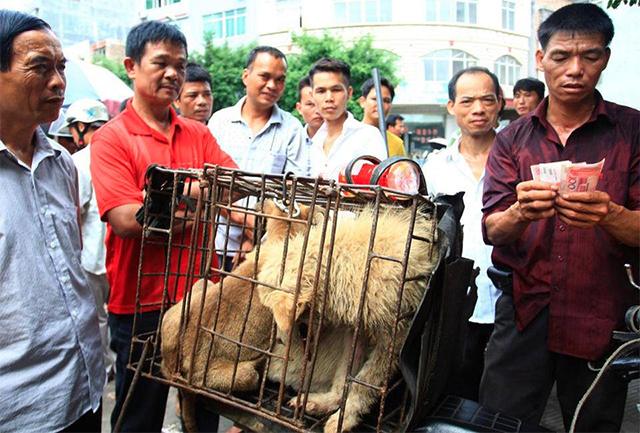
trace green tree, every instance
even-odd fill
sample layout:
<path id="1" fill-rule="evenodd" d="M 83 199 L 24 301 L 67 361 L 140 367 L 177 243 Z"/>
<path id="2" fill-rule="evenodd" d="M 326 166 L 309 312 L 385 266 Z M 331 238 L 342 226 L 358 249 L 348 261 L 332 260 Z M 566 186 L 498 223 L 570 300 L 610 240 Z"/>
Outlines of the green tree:
<path id="1" fill-rule="evenodd" d="M 640 6 L 640 3 L 636 0 L 608 0 L 607 8 L 611 8 L 616 9 L 622 2 L 626 5 L 632 6 L 638 4 L 636 5 Z"/>
<path id="2" fill-rule="evenodd" d="M 295 54 L 288 55 L 287 83 L 284 94 L 278 104 L 283 109 L 297 115 L 295 104 L 297 100 L 297 83 L 305 75 L 316 61 L 323 57 L 333 57 L 347 62 L 351 67 L 351 83 L 355 94 L 348 104 L 348 108 L 356 118 L 361 119 L 362 110 L 357 101 L 361 93 L 361 86 L 372 74 L 373 67 L 378 67 L 381 75 L 388 78 L 394 83 L 398 83 L 396 62 L 397 56 L 390 52 L 373 47 L 373 37 L 369 35 L 363 36 L 349 43 L 325 31 L 320 37 L 304 33 L 291 36 Z M 213 81 L 214 111 L 235 104 L 245 91 L 241 78 L 247 55 L 252 46 L 229 47 L 228 45 L 214 46 L 210 35 L 206 35 L 204 53 L 193 53 L 192 60 L 198 62 L 211 73 Z"/>
<path id="3" fill-rule="evenodd" d="M 124 65 L 120 62 L 110 59 L 105 56 L 101 54 L 97 54 L 92 57 L 91 63 L 103 67 L 107 69 L 113 73 L 130 87 L 132 87 L 132 83 L 126 72 Z"/>
<path id="4" fill-rule="evenodd" d="M 242 72 L 244 68 L 247 56 L 251 48 L 250 46 L 245 46 L 231 47 L 227 44 L 220 46 L 213 45 L 211 34 L 205 34 L 205 42 L 203 55 L 197 52 L 192 53 L 190 60 L 195 61 L 208 70 L 212 77 L 213 87 L 212 91 L 214 98 L 213 111 L 233 105 L 246 93 L 242 81 Z"/>

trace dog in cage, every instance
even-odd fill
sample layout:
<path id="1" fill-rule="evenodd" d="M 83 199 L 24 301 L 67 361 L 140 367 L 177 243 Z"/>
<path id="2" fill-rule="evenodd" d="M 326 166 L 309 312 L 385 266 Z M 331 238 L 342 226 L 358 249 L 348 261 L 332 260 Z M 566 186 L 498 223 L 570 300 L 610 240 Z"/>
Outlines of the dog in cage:
<path id="1" fill-rule="evenodd" d="M 261 352 L 244 347 L 238 352 L 238 345 L 224 338 L 213 337 L 211 333 L 200 330 L 198 325 L 226 337 L 239 340 L 242 332 L 242 343 L 268 351 L 273 319 L 271 312 L 258 299 L 257 290 L 253 290 L 250 281 L 235 277 L 254 278 L 255 251 L 234 270 L 232 275 L 217 283 L 201 279 L 194 284 L 189 295 L 169 309 L 163 316 L 161 345 L 162 359 L 162 373 L 168 379 L 177 378 L 199 386 L 203 386 L 223 392 L 235 391 L 240 392 L 258 389 L 260 377 L 259 370 L 264 358 Z M 300 223 L 290 223 L 270 217 L 266 224 L 268 238 L 263 245 L 282 242 L 287 235 L 292 236 L 302 231 L 305 225 Z M 196 431 L 193 395 L 187 393 L 183 395 L 182 412 L 187 431 Z M 270 215 L 287 216 L 272 200 L 264 202 L 264 213 Z M 308 218 L 309 208 L 302 206 L 297 219 L 304 221 Z M 248 307 L 248 313 L 245 324 L 245 311 Z"/>
<path id="2" fill-rule="evenodd" d="M 428 277 L 437 265 L 437 257 L 435 221 L 426 215 L 417 215 L 412 234 L 423 240 L 414 239 L 407 258 L 406 281 L 400 294 L 403 265 L 395 261 L 376 258 L 368 262 L 369 245 L 376 212 L 370 205 L 354 215 L 332 218 L 336 228 L 331 268 L 327 268 L 331 237 L 323 235 L 323 224 L 311 226 L 305 252 L 303 235 L 296 234 L 289 238 L 285 252 L 282 241 L 265 244 L 261 254 L 265 259 L 260 266 L 258 281 L 266 284 L 258 289 L 260 301 L 272 311 L 280 340 L 297 334 L 293 328 L 311 316 L 323 315 L 326 328 L 343 337 L 319 337 L 318 348 L 319 365 L 334 360 L 330 389 L 311 388 L 304 410 L 309 414 L 326 415 L 344 406 L 342 430 L 346 431 L 354 429 L 377 401 L 377 391 L 358 383 L 352 383 L 346 402 L 342 402 L 343 388 L 356 325 L 361 320 L 361 332 L 355 343 L 355 359 L 351 372 L 356 380 L 380 387 L 387 377 L 397 373 L 399 351 L 408 331 L 411 320 L 422 299 L 428 283 Z M 412 215 L 408 208 L 380 209 L 372 251 L 386 257 L 405 258 L 408 237 L 411 231 Z M 336 432 L 338 427 L 340 411 L 330 416 L 325 425 L 325 432 Z M 295 363 L 302 362 L 301 356 L 293 356 L 291 372 L 296 372 Z M 368 279 L 366 291 L 361 301 L 363 281 L 368 270 Z M 320 281 L 316 282 L 317 291 L 314 297 L 314 281 L 320 265 Z M 276 369 L 268 372 L 269 377 L 276 378 L 282 373 Z M 286 264 L 284 275 L 280 273 L 283 250 Z M 296 283 L 300 271 L 302 275 L 300 286 Z M 277 286 L 282 290 L 274 290 L 269 286 Z M 326 382 L 321 373 L 319 382 Z M 296 405 L 298 401 L 294 399 L 289 404 Z M 313 304 L 315 311 L 308 311 Z M 326 233 L 331 231 L 331 223 Z"/>

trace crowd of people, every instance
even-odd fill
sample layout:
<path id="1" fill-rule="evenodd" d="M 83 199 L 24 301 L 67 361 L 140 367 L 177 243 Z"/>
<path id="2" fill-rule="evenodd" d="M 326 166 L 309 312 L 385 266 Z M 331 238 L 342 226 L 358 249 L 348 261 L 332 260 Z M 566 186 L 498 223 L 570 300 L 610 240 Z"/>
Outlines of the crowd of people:
<path id="1" fill-rule="evenodd" d="M 259 46 L 250 51 L 241 77 L 247 93 L 234 105 L 212 113 L 215 87 L 207 70 L 188 60 L 187 41 L 178 28 L 163 22 L 147 21 L 133 28 L 127 36 L 125 66 L 135 94 L 112 120 L 100 101 L 80 100 L 69 106 L 58 134 L 70 138 L 66 149 L 46 136 L 40 125 L 55 121 L 65 100 L 65 57 L 59 40 L 45 21 L 21 12 L 0 10 L 0 208 L 0 414 L 1 430 L 101 431 L 102 391 L 108 377 L 115 375 L 116 403 L 110 419 L 115 427 L 134 376 L 126 367 L 131 351 L 142 229 L 135 216 L 143 203 L 146 168 L 155 163 L 172 168 L 198 168 L 207 163 L 254 172 L 316 176 L 336 180 L 345 165 L 358 156 L 371 155 L 381 159 L 405 154 L 403 116 L 389 114 L 395 94 L 393 83 L 382 77 L 379 96 L 372 79 L 363 84 L 359 101 L 365 117 L 359 122 L 346 108 L 353 95 L 349 64 L 336 58 L 319 58 L 299 83 L 296 109 L 306 124 L 277 106 L 286 85 L 287 57 L 275 47 Z M 466 328 L 464 360 L 451 376 L 447 391 L 538 425 L 552 388 L 555 383 L 565 426 L 569 427 L 575 408 L 596 375 L 587 365 L 611 352 L 611 333 L 622 325 L 626 309 L 637 302 L 637 294 L 625 278 L 624 263 L 639 264 L 640 228 L 640 112 L 605 100 L 595 87 L 609 60 L 614 29 L 608 14 L 593 4 L 572 4 L 558 10 L 539 26 L 536 63 L 547 84 L 529 77 L 515 83 L 513 103 L 520 118 L 500 131 L 495 131 L 505 101 L 497 76 L 482 66 L 459 70 L 449 81 L 447 109 L 461 131 L 451 145 L 431 155 L 423 168 L 429 195 L 465 193 L 463 253 L 479 267 L 477 303 Z M 617 375 L 607 375 L 587 401 L 577 431 L 620 431 L 628 384 Z M 121 426 L 121 431 L 161 431 L 169 388 L 158 381 L 140 378 Z M 597 191 L 561 191 L 556 184 L 532 179 L 531 165 L 564 160 L 593 163 L 605 159 Z M 253 230 L 221 224 L 216 236 L 217 262 L 230 272 L 253 246 Z M 163 283 L 160 277 L 143 280 L 139 302 L 159 306 L 136 316 L 137 332 L 154 332 L 159 325 Z M 200 400 L 196 406 L 196 421 L 202 431 L 217 431 L 218 417 Z M 163 263 L 164 247 L 146 246 L 146 266 Z M 492 281 L 486 271 L 494 264 L 510 276 L 501 282 Z M 380 131 L 379 102 L 386 119 L 386 131 Z"/>

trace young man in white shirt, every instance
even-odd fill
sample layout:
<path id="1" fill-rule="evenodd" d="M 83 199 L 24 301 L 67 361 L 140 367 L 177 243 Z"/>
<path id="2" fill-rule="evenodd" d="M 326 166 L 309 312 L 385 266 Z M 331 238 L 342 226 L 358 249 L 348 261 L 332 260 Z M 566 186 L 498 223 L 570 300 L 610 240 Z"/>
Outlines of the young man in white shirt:
<path id="1" fill-rule="evenodd" d="M 375 127 L 358 122 L 347 109 L 347 103 L 354 91 L 350 85 L 350 68 L 348 64 L 339 60 L 328 58 L 322 58 L 316 62 L 310 70 L 309 75 L 313 89 L 313 95 L 318 111 L 324 120 L 324 124 L 320 127 L 313 138 L 313 144 L 311 148 L 311 160 L 313 164 L 311 174 L 325 178 L 337 180 L 340 172 L 350 161 L 359 156 L 366 155 L 371 155 L 383 160 L 387 158 L 387 151 L 380 131 Z"/>
<path id="2" fill-rule="evenodd" d="M 492 247 L 484 244 L 481 227 L 483 190 L 486 162 L 496 134 L 493 128 L 500 110 L 501 102 L 497 77 L 486 68 L 474 67 L 457 72 L 449 82 L 449 100 L 447 106 L 449 113 L 454 116 L 462 133 L 452 146 L 430 157 L 423 168 L 429 194 L 454 194 L 463 190 L 465 207 L 461 220 L 464 227 L 463 255 L 474 260 L 474 266 L 481 268 L 477 279 L 478 297 L 474 311 L 469 321 L 462 371 L 452 375 L 449 393 L 477 401 L 484 364 L 484 352 L 493 328 L 496 302 L 500 294 L 487 275 L 487 269 L 491 264 Z"/>

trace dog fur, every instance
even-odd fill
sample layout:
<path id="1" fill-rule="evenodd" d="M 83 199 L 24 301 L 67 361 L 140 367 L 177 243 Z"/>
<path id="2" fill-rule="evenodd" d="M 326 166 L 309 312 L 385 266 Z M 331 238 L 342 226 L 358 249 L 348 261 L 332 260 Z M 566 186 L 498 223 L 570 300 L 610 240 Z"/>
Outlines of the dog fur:
<path id="1" fill-rule="evenodd" d="M 188 306 L 189 314 L 185 314 L 181 328 L 180 323 L 186 298 L 171 307 L 163 316 L 161 347 L 163 376 L 187 381 L 192 376 L 190 383 L 211 388 L 223 392 L 231 392 L 234 367 L 238 351 L 238 345 L 216 336 L 210 353 L 212 334 L 198 330 L 198 318 L 202 312 L 201 326 L 212 330 L 217 312 L 216 332 L 239 341 L 245 315 L 245 309 L 251 299 L 251 306 L 242 342 L 264 350 L 268 349 L 272 325 L 273 315 L 258 299 L 257 290 L 251 291 L 251 283 L 233 276 L 234 275 L 250 278 L 254 277 L 254 251 L 221 283 L 215 283 L 201 279 L 193 285 Z M 241 348 L 232 389 L 239 392 L 255 390 L 258 386 L 260 377 L 258 369 L 265 356 L 259 351 Z M 264 244 L 281 241 L 289 234 L 301 232 L 306 225 L 269 218 L 267 224 L 268 239 Z M 188 431 L 195 431 L 193 394 L 183 393 L 183 417 Z M 285 216 L 271 201 L 265 201 L 264 212 L 270 215 Z M 307 220 L 309 209 L 303 207 L 298 219 Z M 196 341 L 196 334 L 198 338 L 194 359 L 191 363 L 192 354 Z M 203 307 L 202 300 L 206 283 L 207 289 Z M 176 365 L 179 350 L 180 366 Z"/>
<path id="2" fill-rule="evenodd" d="M 353 330 L 358 320 L 358 308 L 360 301 L 374 216 L 374 209 L 366 208 L 353 218 L 338 218 L 333 256 L 326 296 L 326 303 L 322 303 L 327 264 L 330 235 L 321 246 L 322 224 L 312 226 L 309 236 L 297 301 L 294 306 L 296 285 L 302 253 L 304 237 L 298 234 L 289 240 L 284 277 L 279 281 L 282 247 L 278 242 L 266 245 L 262 253 L 265 257 L 258 274 L 258 281 L 283 288 L 277 291 L 262 285 L 259 289 L 260 301 L 272 311 L 281 338 L 285 337 L 310 307 L 313 295 L 313 286 L 321 251 L 322 261 L 315 311 L 320 312 L 324 308 L 324 324 L 330 329 Z M 402 267 L 399 263 L 374 258 L 370 266 L 367 292 L 364 299 L 361 332 L 356 349 L 364 354 L 363 364 L 354 366 L 356 379 L 378 386 L 383 384 L 387 367 L 393 375 L 398 369 L 398 354 L 407 332 L 410 320 L 404 320 L 399 323 L 395 341 L 395 351 L 390 358 L 388 352 L 395 322 Z M 381 210 L 378 219 L 374 247 L 375 253 L 398 258 L 404 257 L 411 217 L 410 210 Z M 326 414 L 336 410 L 340 406 L 350 347 L 348 333 L 346 339 L 332 346 L 326 345 L 317 352 L 331 358 L 340 359 L 330 391 L 310 393 L 305 410 L 309 413 Z M 437 261 L 433 221 L 420 215 L 415 221 L 414 234 L 430 240 L 430 242 L 413 240 L 407 267 L 407 278 L 431 273 Z M 377 392 L 367 387 L 352 383 L 345 406 L 342 429 L 346 431 L 354 429 L 377 400 Z M 417 310 L 427 285 L 426 279 L 405 282 L 400 311 L 402 316 Z M 340 413 L 333 413 L 325 425 L 325 432 L 336 432 Z M 275 253 L 268 253 L 272 247 Z"/>

